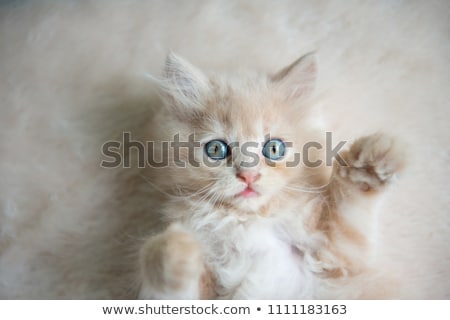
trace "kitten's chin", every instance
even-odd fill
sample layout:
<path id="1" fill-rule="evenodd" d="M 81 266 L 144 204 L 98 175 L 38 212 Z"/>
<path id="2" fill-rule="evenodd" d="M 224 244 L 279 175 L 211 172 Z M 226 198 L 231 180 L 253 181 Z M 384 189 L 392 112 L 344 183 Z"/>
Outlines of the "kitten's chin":
<path id="1" fill-rule="evenodd" d="M 266 202 L 265 197 L 259 193 L 253 190 L 248 190 L 246 189 L 235 196 L 232 200 L 234 207 L 240 210 L 248 213 L 249 212 L 257 214 Z"/>
<path id="2" fill-rule="evenodd" d="M 238 209 L 248 213 L 249 212 L 257 214 L 263 205 L 263 202 L 258 200 L 258 198 L 253 198 L 255 197 L 249 198 L 244 198 L 240 197 L 242 198 L 237 199 L 234 202 L 234 207 Z"/>

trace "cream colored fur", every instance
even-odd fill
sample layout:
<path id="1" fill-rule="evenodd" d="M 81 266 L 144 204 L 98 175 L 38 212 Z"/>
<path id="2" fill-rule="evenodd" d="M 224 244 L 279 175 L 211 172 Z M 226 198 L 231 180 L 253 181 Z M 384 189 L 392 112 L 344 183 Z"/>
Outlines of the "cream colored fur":
<path id="1" fill-rule="evenodd" d="M 140 252 L 141 298 L 179 298 L 288 299 L 382 297 L 367 285 L 359 290 L 347 286 L 357 277 L 370 278 L 371 246 L 369 242 L 376 217 L 374 207 L 389 182 L 405 161 L 403 152 L 395 141 L 381 133 L 357 140 L 349 150 L 342 154 L 346 163 L 336 161 L 332 176 L 324 166 L 313 168 L 303 161 L 291 167 L 295 154 L 304 152 L 302 146 L 312 141 L 319 142 L 320 130 L 311 126 L 310 109 L 315 107 L 310 98 L 317 68 L 313 57 L 308 54 L 272 76 L 241 73 L 237 79 L 218 75 L 208 77 L 187 62 L 171 53 L 167 59 L 160 84 L 164 102 L 154 109 L 156 118 L 147 125 L 149 129 L 145 137 L 150 137 L 158 145 L 179 134 L 184 142 L 192 132 L 199 144 L 193 155 L 200 166 L 190 164 L 188 150 L 179 150 L 182 167 L 178 166 L 174 151 L 169 151 L 169 167 L 142 170 L 149 184 L 167 197 L 154 204 L 154 211 L 163 210 L 162 218 L 172 226 L 161 234 L 150 236 Z M 215 167 L 207 166 L 203 160 L 205 143 L 219 138 L 229 144 L 238 142 L 241 148 L 232 148 L 227 159 L 214 161 Z M 291 144 L 282 158 L 270 164 L 266 163 L 261 149 L 269 134 Z M 253 162 L 241 147 L 248 142 L 258 143 L 251 149 L 259 160 L 249 168 L 244 164 Z M 202 295 L 202 276 L 210 278 L 211 287 L 207 295 Z M 238 195 L 249 186 L 257 192 L 257 196 L 246 198 Z M 241 179 L 240 174 L 252 174 L 258 177 L 250 184 Z M 165 158 L 160 149 L 152 156 L 158 159 Z M 387 290 L 389 283 L 378 280 Z"/>
<path id="2" fill-rule="evenodd" d="M 450 268 L 448 198 L 448 88 L 450 84 L 448 37 L 448 1 L 421 2 L 335 3 L 287 1 L 279 2 L 192 2 L 174 5 L 164 1 L 86 2 L 82 4 L 71 2 L 58 4 L 43 1 L 0 6 L 0 86 L 1 106 L 0 127 L 0 298 L 135 298 L 139 287 L 138 253 L 154 226 L 155 217 L 151 216 L 154 191 L 138 174 L 100 169 L 100 145 L 107 140 L 119 137 L 123 130 L 130 130 L 140 139 L 147 133 L 140 131 L 152 119 L 151 101 L 155 98 L 154 85 L 144 74 L 159 75 L 169 49 L 178 52 L 203 69 L 221 72 L 242 68 L 272 73 L 304 53 L 316 50 L 319 72 L 315 96 L 314 119 L 332 129 L 336 141 L 353 139 L 376 131 L 383 131 L 399 137 L 408 145 L 407 167 L 381 204 L 373 267 L 388 273 L 396 282 L 396 298 L 450 298 L 448 280 Z M 342 290 L 340 296 L 349 297 L 348 292 L 369 284 L 364 278 L 359 285 L 340 286 L 330 291 Z M 272 241 L 268 245 L 278 246 L 275 237 Z"/>

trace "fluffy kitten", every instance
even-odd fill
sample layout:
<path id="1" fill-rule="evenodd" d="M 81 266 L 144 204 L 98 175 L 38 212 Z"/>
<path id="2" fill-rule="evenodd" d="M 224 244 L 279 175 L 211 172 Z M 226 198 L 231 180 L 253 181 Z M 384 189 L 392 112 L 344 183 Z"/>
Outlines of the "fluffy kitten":
<path id="1" fill-rule="evenodd" d="M 187 148 L 181 148 L 178 160 L 172 148 L 168 154 L 169 166 L 164 168 L 148 168 L 148 180 L 167 195 L 162 213 L 168 227 L 160 234 L 149 237 L 140 250 L 140 298 L 175 299 L 219 298 L 232 299 L 290 299 L 374 297 L 377 293 L 363 292 L 361 284 L 345 289 L 352 279 L 363 278 L 369 266 L 373 231 L 375 224 L 373 210 L 380 194 L 402 165 L 402 155 L 395 140 L 382 134 L 376 134 L 358 139 L 341 154 L 341 161 L 335 161 L 331 170 L 325 166 L 307 166 L 304 161 L 289 167 L 297 152 L 302 154 L 304 145 L 311 141 L 320 142 L 323 134 L 312 125 L 310 97 L 316 74 L 315 60 L 311 55 L 304 56 L 274 75 L 242 74 L 232 77 L 208 76 L 182 59 L 172 54 L 167 57 L 163 78 L 159 80 L 165 107 L 148 128 L 148 136 L 157 146 L 179 134 L 180 141 L 188 141 L 189 135 L 194 134 L 199 145 L 190 156 Z M 242 145 L 248 142 L 257 142 L 250 149 L 253 157 L 242 149 L 230 146 L 233 142 Z M 163 149 L 158 147 L 151 156 L 164 159 Z M 324 154 L 309 154 L 311 162 Z M 199 166 L 189 163 L 189 159 L 197 161 Z M 182 168 L 177 160 L 187 164 Z M 256 161 L 257 165 L 244 165 Z M 216 165 L 207 166 L 206 161 Z"/>

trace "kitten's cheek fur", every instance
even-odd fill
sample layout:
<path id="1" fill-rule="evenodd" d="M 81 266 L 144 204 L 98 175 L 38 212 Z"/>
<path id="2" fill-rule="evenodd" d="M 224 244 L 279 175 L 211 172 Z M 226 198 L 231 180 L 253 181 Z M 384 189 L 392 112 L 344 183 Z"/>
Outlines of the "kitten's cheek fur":
<path id="1" fill-rule="evenodd" d="M 200 247 L 197 241 L 179 225 L 173 225 L 161 234 L 147 240 L 141 250 L 140 255 L 141 280 L 142 284 L 140 298 L 173 299 L 199 299 L 199 288 L 201 276 L 204 271 Z"/>

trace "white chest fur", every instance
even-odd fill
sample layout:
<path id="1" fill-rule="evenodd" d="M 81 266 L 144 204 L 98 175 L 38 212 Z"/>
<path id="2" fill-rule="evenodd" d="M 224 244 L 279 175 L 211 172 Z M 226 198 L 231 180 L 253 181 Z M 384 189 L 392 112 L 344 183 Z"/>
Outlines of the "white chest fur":
<path id="1" fill-rule="evenodd" d="M 229 299 L 298 299 L 312 297 L 313 277 L 304 263 L 301 253 L 293 247 L 286 233 L 283 229 L 280 222 L 274 219 L 266 218 L 260 218 L 241 224 L 219 228 L 207 234 L 203 233 L 202 237 L 207 263 L 215 275 L 219 290 L 220 298 Z"/>

